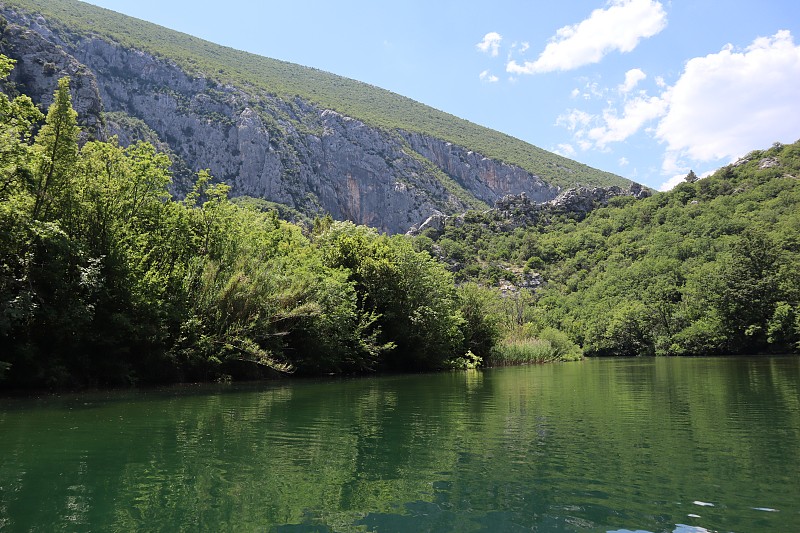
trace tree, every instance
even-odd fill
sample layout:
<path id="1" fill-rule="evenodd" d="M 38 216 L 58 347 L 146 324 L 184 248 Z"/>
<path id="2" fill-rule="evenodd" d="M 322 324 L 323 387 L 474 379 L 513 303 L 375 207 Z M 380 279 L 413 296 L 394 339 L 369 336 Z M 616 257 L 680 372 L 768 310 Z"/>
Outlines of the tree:
<path id="1" fill-rule="evenodd" d="M 33 126 L 37 122 L 41 120 L 43 116 L 34 105 L 28 96 L 22 95 L 12 100 L 0 91 L 0 201 L 9 200 L 14 194 L 26 192 L 30 185 L 31 173 L 29 167 L 32 159 L 29 143 Z M 13 68 L 15 61 L 0 54 L 0 80 L 5 79 Z"/>
<path id="2" fill-rule="evenodd" d="M 732 245 L 729 254 L 723 257 L 716 287 L 717 291 L 713 299 L 721 317 L 723 326 L 728 332 L 731 349 L 738 350 L 755 348 L 765 343 L 769 327 L 768 323 L 774 312 L 776 304 L 782 299 L 778 284 L 779 260 L 775 245 L 766 233 L 756 228 L 747 228 Z"/>
<path id="3" fill-rule="evenodd" d="M 410 240 L 402 236 L 389 237 L 378 234 L 375 230 L 350 223 L 334 223 L 330 229 L 317 237 L 317 243 L 321 248 L 327 266 L 347 269 L 357 292 L 362 312 L 378 316 L 376 323 L 380 330 L 379 341 L 384 346 L 395 345 L 395 349 L 383 356 L 383 366 L 395 370 L 431 368 L 441 367 L 448 359 L 462 354 L 457 352 L 463 347 L 463 319 L 459 310 L 452 275 L 426 252 L 416 252 Z"/>
<path id="4" fill-rule="evenodd" d="M 77 112 L 72 108 L 69 87 L 69 77 L 63 77 L 58 82 L 58 87 L 54 94 L 54 101 L 49 108 L 45 124 L 37 135 L 35 141 L 39 154 L 39 163 L 35 177 L 34 195 L 35 199 L 32 215 L 33 219 L 49 220 L 57 218 L 62 215 L 69 217 L 69 213 L 72 209 L 72 194 L 68 185 L 78 157 L 78 137 L 80 130 L 77 125 Z"/>
<path id="5" fill-rule="evenodd" d="M 465 351 L 469 351 L 482 358 L 488 358 L 492 349 L 500 337 L 500 324 L 501 318 L 498 309 L 503 305 L 502 298 L 498 290 L 483 287 L 475 283 L 465 283 L 458 288 L 459 306 L 464 322 Z"/>

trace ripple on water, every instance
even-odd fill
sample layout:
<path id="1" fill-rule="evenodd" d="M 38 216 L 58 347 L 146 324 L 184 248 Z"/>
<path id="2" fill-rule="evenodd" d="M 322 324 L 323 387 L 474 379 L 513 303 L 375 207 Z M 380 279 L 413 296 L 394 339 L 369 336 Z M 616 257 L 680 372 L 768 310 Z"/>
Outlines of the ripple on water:
<path id="1" fill-rule="evenodd" d="M 692 502 L 695 506 L 696 505 L 704 507 L 714 507 L 714 504 L 712 503 L 696 500 Z"/>

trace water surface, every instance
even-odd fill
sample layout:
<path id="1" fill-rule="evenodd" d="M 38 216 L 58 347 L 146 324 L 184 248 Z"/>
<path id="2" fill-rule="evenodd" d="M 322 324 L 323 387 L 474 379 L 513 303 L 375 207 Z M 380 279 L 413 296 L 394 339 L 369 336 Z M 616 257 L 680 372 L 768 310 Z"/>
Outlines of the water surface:
<path id="1" fill-rule="evenodd" d="M 800 358 L 733 359 L 619 359 L 456 373 L 230 386 L 195 386 L 145 391 L 53 396 L 31 399 L 0 398 L 0 531 L 615 531 L 800 531 Z"/>

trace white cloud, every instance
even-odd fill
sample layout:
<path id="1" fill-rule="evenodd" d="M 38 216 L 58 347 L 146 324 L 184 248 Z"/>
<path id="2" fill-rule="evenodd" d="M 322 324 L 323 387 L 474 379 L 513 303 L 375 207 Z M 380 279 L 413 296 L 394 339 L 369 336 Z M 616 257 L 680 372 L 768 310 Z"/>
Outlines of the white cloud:
<path id="1" fill-rule="evenodd" d="M 507 61 L 512 61 L 512 58 L 516 55 L 523 55 L 530 47 L 530 43 L 525 41 L 521 42 L 513 42 L 508 51 Z"/>
<path id="2" fill-rule="evenodd" d="M 571 144 L 565 143 L 561 143 L 563 144 L 558 144 L 557 148 L 554 152 L 558 154 L 567 157 L 573 157 L 576 153 L 575 148 Z"/>
<path id="3" fill-rule="evenodd" d="M 508 72 L 516 74 L 531 74 L 571 70 L 582 66 L 599 62 L 604 56 L 613 51 L 630 52 L 636 47 L 641 39 L 651 37 L 663 30 L 666 25 L 666 13 L 661 3 L 654 0 L 611 0 L 607 8 L 594 10 L 588 18 L 577 24 L 560 28 L 537 59 L 520 64 L 515 61 L 509 61 L 506 68 Z"/>
<path id="4" fill-rule="evenodd" d="M 585 100 L 590 100 L 594 98 L 599 99 L 606 99 L 607 93 L 608 91 L 604 88 L 600 87 L 599 83 L 595 81 L 588 81 L 584 80 L 585 84 L 582 89 L 576 88 L 571 92 L 571 96 L 575 98 L 579 96 Z"/>
<path id="5" fill-rule="evenodd" d="M 622 114 L 618 115 L 615 109 L 604 110 L 601 124 L 588 130 L 586 134 L 599 149 L 605 149 L 609 143 L 623 141 L 638 132 L 646 123 L 663 115 L 666 111 L 666 101 L 658 97 L 641 96 L 625 102 Z"/>
<path id="6" fill-rule="evenodd" d="M 491 74 L 489 70 L 483 70 L 479 75 L 480 80 L 489 83 L 495 83 L 499 81 L 499 78 L 496 76 Z"/>
<path id="7" fill-rule="evenodd" d="M 686 174 L 679 174 L 673 176 L 666 181 L 661 184 L 658 188 L 659 191 L 666 191 L 670 190 L 685 180 Z"/>
<path id="8" fill-rule="evenodd" d="M 564 126 L 571 131 L 582 130 L 595 119 L 595 116 L 588 113 L 577 109 L 573 109 L 564 114 L 556 118 L 556 125 Z"/>
<path id="9" fill-rule="evenodd" d="M 484 37 L 482 41 L 475 45 L 479 50 L 490 55 L 490 56 L 495 57 L 499 55 L 499 48 L 503 37 L 498 32 L 489 32 Z"/>
<path id="10" fill-rule="evenodd" d="M 695 161 L 710 161 L 722 159 L 733 159 L 756 148 L 767 146 L 776 141 L 793 142 L 800 136 L 800 99 L 797 94 L 800 83 L 800 46 L 795 45 L 790 31 L 783 30 L 770 37 L 759 38 L 743 51 L 737 53 L 730 44 L 717 53 L 690 60 L 676 84 L 665 92 L 664 99 L 669 102 L 668 112 L 658 125 L 657 138 L 667 143 L 668 151 Z"/>
<path id="11" fill-rule="evenodd" d="M 640 69 L 636 68 L 630 70 L 626 72 L 625 77 L 625 82 L 618 87 L 619 91 L 623 93 L 628 93 L 636 87 L 640 81 L 644 80 L 648 76 Z"/>
<path id="12" fill-rule="evenodd" d="M 673 176 L 661 184 L 658 188 L 659 191 L 666 191 L 670 190 L 684 181 L 689 172 L 688 169 L 685 173 L 673 175 Z M 712 175 L 717 170 L 709 170 L 701 173 L 697 173 L 698 179 L 704 179 Z"/>
<path id="13" fill-rule="evenodd" d="M 635 79 L 645 75 L 629 72 L 618 93 L 603 91 L 608 99 L 607 108 L 600 114 L 571 108 L 557 118 L 557 123 L 572 132 L 574 144 L 582 150 L 607 150 L 610 144 L 624 141 L 642 130 L 664 145 L 661 173 L 668 178 L 661 187 L 671 188 L 682 179 L 691 168 L 706 167 L 732 161 L 754 149 L 767 147 L 774 142 L 792 143 L 800 137 L 800 100 L 797 96 L 797 89 L 800 85 L 800 45 L 795 44 L 790 32 L 783 30 L 770 37 L 761 37 L 741 51 L 728 44 L 720 52 L 690 59 L 675 84 L 669 88 L 661 77 L 655 80 L 661 91 L 657 96 L 650 96 L 644 91 L 633 92 Z M 623 91 L 631 86 L 631 93 Z"/>

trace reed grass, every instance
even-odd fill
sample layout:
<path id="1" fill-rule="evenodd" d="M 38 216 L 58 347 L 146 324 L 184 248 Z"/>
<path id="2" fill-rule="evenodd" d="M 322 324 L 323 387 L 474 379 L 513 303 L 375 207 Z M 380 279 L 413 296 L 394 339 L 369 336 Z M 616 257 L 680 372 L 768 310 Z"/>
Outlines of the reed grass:
<path id="1" fill-rule="evenodd" d="M 489 362 L 491 366 L 509 366 L 538 363 L 543 363 L 555 361 L 559 359 L 559 354 L 550 341 L 536 338 L 528 338 L 524 339 L 506 339 L 497 344 L 494 348 Z"/>

